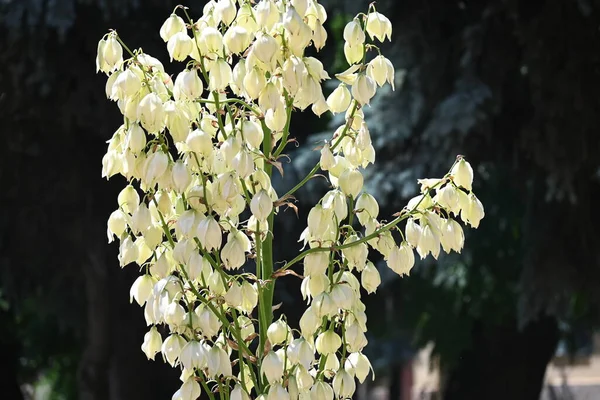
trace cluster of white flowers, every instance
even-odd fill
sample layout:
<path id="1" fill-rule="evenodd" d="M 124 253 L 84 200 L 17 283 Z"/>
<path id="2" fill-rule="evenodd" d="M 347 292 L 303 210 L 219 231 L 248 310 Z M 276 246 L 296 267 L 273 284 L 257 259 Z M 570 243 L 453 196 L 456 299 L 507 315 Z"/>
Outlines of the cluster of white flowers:
<path id="1" fill-rule="evenodd" d="M 362 110 L 382 84 L 394 84 L 394 68 L 375 44 L 391 37 L 392 23 L 371 5 L 367 14 L 360 14 L 344 27 L 344 53 L 350 67 L 337 76 L 340 85 L 325 99 L 320 84 L 330 78 L 320 61 L 304 54 L 308 45 L 320 50 L 326 43 L 326 10 L 315 0 L 220 0 L 207 3 L 199 20 L 191 20 L 185 7 L 177 7 L 159 30 L 172 60 L 186 61 L 186 68 L 173 79 L 155 57 L 126 47 L 115 31 L 107 34 L 98 44 L 97 70 L 107 74 L 106 95 L 117 104 L 125 119 L 110 140 L 103 161 L 102 176 L 122 175 L 129 183 L 118 196 L 118 208 L 108 218 L 108 240 L 120 239 L 119 265 L 137 264 L 143 273 L 131 287 L 131 299 L 143 307 L 149 329 L 141 348 L 150 360 L 160 352 L 167 363 L 181 369 L 182 385 L 172 399 L 196 399 L 204 389 L 210 398 L 247 399 L 295 399 L 328 400 L 353 396 L 356 380 L 364 382 L 372 366 L 362 351 L 367 344 L 365 306 L 360 300 L 361 287 L 371 294 L 381 284 L 378 270 L 368 259 L 369 246 L 382 254 L 393 272 L 407 275 L 414 263 L 413 248 L 422 256 L 463 249 L 463 231 L 452 215 L 475 227 L 484 214 L 480 201 L 471 192 L 472 168 L 460 157 L 445 178 L 422 180 L 422 193 L 389 223 L 380 223 L 378 202 L 363 190 L 362 169 L 375 161 L 375 153 Z M 320 162 L 294 189 L 279 198 L 271 183 L 272 167 L 283 168 L 279 160 L 288 141 L 291 112 L 309 108 L 316 114 L 345 112 L 345 122 L 322 147 Z M 318 169 L 328 172 L 332 188 L 309 213 L 308 225 L 301 238 L 308 248 L 273 272 L 273 216 Z M 301 260 L 305 264 L 301 292 L 309 304 L 300 321 L 299 329 L 291 329 L 283 315 L 273 322 L 273 292 L 276 279 L 291 273 L 290 267 Z M 239 269 L 249 261 L 257 266 L 254 274 Z M 398 247 L 392 233 L 396 230 L 405 238 Z M 405 236 L 396 226 L 407 219 Z"/>

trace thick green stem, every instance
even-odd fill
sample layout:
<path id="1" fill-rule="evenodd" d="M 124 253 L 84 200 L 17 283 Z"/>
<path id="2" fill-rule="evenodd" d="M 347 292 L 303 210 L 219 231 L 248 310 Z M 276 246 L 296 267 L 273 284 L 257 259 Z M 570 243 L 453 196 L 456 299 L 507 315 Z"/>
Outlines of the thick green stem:
<path id="1" fill-rule="evenodd" d="M 266 332 L 273 319 L 272 307 L 274 288 L 274 282 L 270 279 L 273 272 L 273 233 L 274 213 L 272 212 L 268 219 L 269 232 L 265 235 L 264 240 L 260 241 L 260 234 L 256 234 L 257 240 L 257 275 L 260 271 L 260 277 L 263 281 L 258 284 L 259 296 L 258 306 L 259 318 L 259 339 L 258 358 L 261 359 L 264 352 L 267 338 Z M 263 153 L 266 158 L 264 169 L 270 178 L 272 174 L 272 165 L 267 162 L 271 159 L 272 141 L 272 133 L 263 120 L 261 123 L 264 133 L 263 148 Z M 263 391 L 265 385 L 257 392 L 259 393 Z"/>

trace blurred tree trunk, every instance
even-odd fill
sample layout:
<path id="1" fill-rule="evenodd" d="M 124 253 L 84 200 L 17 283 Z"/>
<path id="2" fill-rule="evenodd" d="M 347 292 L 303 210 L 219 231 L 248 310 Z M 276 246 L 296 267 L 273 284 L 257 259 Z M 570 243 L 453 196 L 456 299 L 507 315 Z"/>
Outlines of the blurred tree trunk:
<path id="1" fill-rule="evenodd" d="M 22 400 L 23 396 L 21 391 L 17 374 L 17 366 L 19 362 L 19 358 L 20 344 L 18 339 L 14 330 L 15 320 L 13 313 L 8 309 L 4 309 L 0 303 L 0 326 L 2 326 L 2 331 L 0 334 L 0 353 L 3 357 L 0 357 L 0 371 L 3 371 L 0 377 L 0 393 L 2 393 L 2 398 L 18 400 Z"/>
<path id="2" fill-rule="evenodd" d="M 110 354 L 110 313 L 107 295 L 110 290 L 107 268 L 112 267 L 111 263 L 107 263 L 102 256 L 92 252 L 88 265 L 83 270 L 86 285 L 87 315 L 87 337 L 86 346 L 79 367 L 79 397 L 83 400 L 94 400 L 109 399 L 109 392 L 108 377 Z"/>
<path id="3" fill-rule="evenodd" d="M 559 338 L 556 320 L 550 317 L 541 317 L 525 326 L 522 330 L 518 329 L 516 321 L 509 321 L 499 326 L 485 326 L 479 323 L 472 331 L 472 347 L 461 355 L 461 363 L 447 371 L 445 386 L 443 390 L 443 400 L 507 400 L 539 400 L 547 365 L 554 354 Z"/>

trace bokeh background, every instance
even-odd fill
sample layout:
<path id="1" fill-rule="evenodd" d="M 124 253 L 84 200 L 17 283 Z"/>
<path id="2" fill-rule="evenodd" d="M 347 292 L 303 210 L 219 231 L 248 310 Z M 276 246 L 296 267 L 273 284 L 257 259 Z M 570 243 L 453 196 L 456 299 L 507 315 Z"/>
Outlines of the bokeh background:
<path id="1" fill-rule="evenodd" d="M 465 155 L 475 168 L 475 190 L 487 209 L 479 231 L 468 230 L 463 253 L 417 264 L 409 278 L 398 278 L 377 259 L 385 283 L 367 301 L 370 330 L 368 352 L 376 369 L 378 379 L 359 391 L 356 399 L 410 400 L 416 380 L 413 367 L 425 345 L 431 353 L 427 367 L 438 377 L 430 393 L 417 393 L 416 398 L 454 400 L 486 399 L 537 400 L 543 391 L 548 398 L 576 398 L 547 386 L 546 367 L 554 359 L 566 365 L 593 359 L 600 301 L 600 219 L 596 211 L 600 190 L 600 0 L 379 0 L 376 7 L 393 21 L 393 40 L 382 47 L 396 67 L 397 89 L 384 88 L 365 111 L 378 156 L 376 165 L 366 170 L 366 185 L 382 205 L 381 215 L 391 215 L 417 192 L 416 178 L 443 175 L 458 153 Z M 120 123 L 119 111 L 104 95 L 105 76 L 94 74 L 97 41 L 111 27 L 132 47 L 138 47 L 163 60 L 173 74 L 183 65 L 169 65 L 167 52 L 157 30 L 178 2 L 151 0 L 0 0 L 0 399 L 75 399 L 104 400 L 169 399 L 178 386 L 178 373 L 160 361 L 148 362 L 140 348 L 146 328 L 141 310 L 128 302 L 128 291 L 138 272 L 132 267 L 118 268 L 116 244 L 107 245 L 105 223 L 123 183 L 118 177 L 108 182 L 99 176 L 107 141 Z M 296 113 L 291 132 L 301 145 L 290 153 L 293 163 L 285 166 L 286 176 L 276 182 L 282 193 L 308 171 L 316 161 L 315 142 L 331 133 L 339 120 Z M 330 72 L 345 70 L 341 34 L 346 21 L 369 5 L 365 0 L 322 0 L 328 11 L 328 47 L 318 55 Z M 313 181 L 298 194 L 300 218 L 288 211 L 278 224 L 278 259 L 292 258 L 309 206 L 326 190 L 321 181 Z M 291 277 L 280 280 L 278 296 L 286 312 L 299 314 L 299 281 Z M 198 18 L 204 1 L 184 2 Z"/>

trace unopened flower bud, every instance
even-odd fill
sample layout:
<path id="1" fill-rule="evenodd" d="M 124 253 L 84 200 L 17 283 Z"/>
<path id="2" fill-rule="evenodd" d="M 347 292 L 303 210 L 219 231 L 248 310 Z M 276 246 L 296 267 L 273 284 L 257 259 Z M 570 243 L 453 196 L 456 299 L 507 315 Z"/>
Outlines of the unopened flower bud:
<path id="1" fill-rule="evenodd" d="M 325 43 L 327 39 L 327 32 L 324 28 L 322 24 L 318 19 L 317 23 L 313 33 L 312 39 L 314 47 L 318 51 L 325 46 Z"/>
<path id="2" fill-rule="evenodd" d="M 119 194 L 117 200 L 119 205 L 124 211 L 128 213 L 132 213 L 139 206 L 140 200 L 138 193 L 132 185 L 127 185 Z"/>
<path id="3" fill-rule="evenodd" d="M 143 150 L 146 144 L 146 138 L 145 134 L 143 130 L 137 123 L 132 123 L 127 132 L 126 144 L 129 149 L 134 153 L 138 153 Z"/>
<path id="4" fill-rule="evenodd" d="M 209 351 L 207 356 L 208 370 L 208 376 L 214 377 L 221 376 L 232 376 L 232 369 L 229 357 L 227 353 L 218 345 L 214 345 Z"/>
<path id="5" fill-rule="evenodd" d="M 448 253 L 453 250 L 460 253 L 464 245 L 464 233 L 462 227 L 456 221 L 449 217 L 442 225 L 441 229 L 442 231 L 442 236 L 440 241 L 443 249 Z"/>
<path id="6" fill-rule="evenodd" d="M 208 283 L 209 290 L 217 296 L 222 296 L 226 293 L 226 289 L 225 287 L 221 276 L 217 270 L 213 270 L 213 271 L 209 277 L 207 284 Z"/>
<path id="7" fill-rule="evenodd" d="M 265 122 L 268 128 L 276 132 L 283 130 L 287 121 L 287 116 L 285 107 L 281 104 L 274 109 L 270 109 L 266 112 L 265 117 Z"/>
<path id="8" fill-rule="evenodd" d="M 185 315 L 186 313 L 184 308 L 177 302 L 173 300 L 167 307 L 164 314 L 164 319 L 167 324 L 176 327 L 180 326 L 184 321 Z"/>

